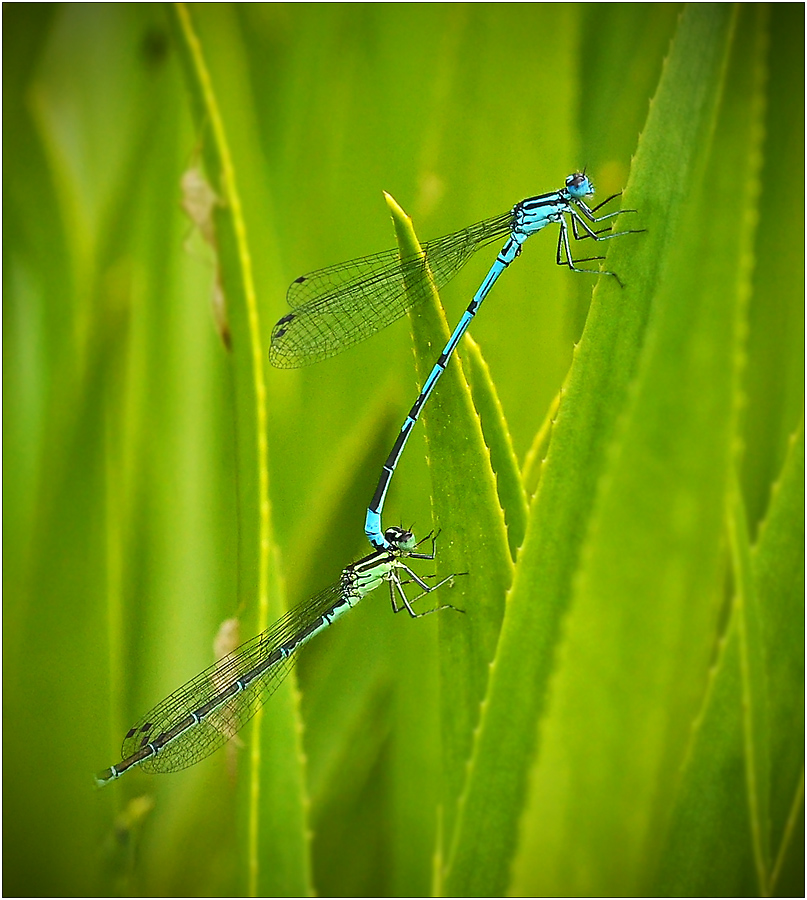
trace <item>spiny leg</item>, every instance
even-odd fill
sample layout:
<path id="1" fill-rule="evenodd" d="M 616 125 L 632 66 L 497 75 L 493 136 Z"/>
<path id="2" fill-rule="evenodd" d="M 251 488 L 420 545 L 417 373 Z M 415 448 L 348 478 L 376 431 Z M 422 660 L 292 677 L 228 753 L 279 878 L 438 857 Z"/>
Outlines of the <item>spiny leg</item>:
<path id="1" fill-rule="evenodd" d="M 622 196 L 622 191 L 612 195 L 604 200 L 592 209 L 581 199 L 577 200 L 576 204 L 590 221 L 594 222 L 598 222 L 621 215 L 622 213 L 633 212 L 637 211 L 634 209 L 622 209 L 597 217 L 593 214 L 616 198 Z"/>
<path id="2" fill-rule="evenodd" d="M 436 541 L 439 531 L 435 533 L 436 532 L 431 531 L 416 544 L 416 548 L 430 539 L 432 543 L 431 554 L 411 552 L 408 554 L 409 558 L 427 560 L 434 560 L 435 558 Z"/>
<path id="3" fill-rule="evenodd" d="M 589 208 L 583 201 L 583 205 L 589 213 L 594 213 L 605 206 L 612 201 L 622 195 L 622 191 L 619 191 L 603 200 L 593 208 Z M 618 215 L 623 212 L 628 210 L 620 210 L 619 210 L 602 217 L 605 218 Z"/>
<path id="4" fill-rule="evenodd" d="M 569 207 L 569 211 L 572 221 L 572 228 L 575 239 L 582 240 L 588 237 L 598 241 L 607 240 L 628 234 L 641 232 L 645 229 L 627 230 L 603 234 L 606 229 L 596 230 L 592 229 L 585 220 L 580 215 L 575 207 Z M 577 231 L 578 224 L 583 228 L 586 234 L 581 236 Z M 607 217 L 602 217 L 599 219 L 592 219 L 591 221 L 598 222 Z"/>
<path id="5" fill-rule="evenodd" d="M 411 604 L 449 582 L 456 576 L 452 574 L 434 585 L 429 585 L 408 567 L 402 564 L 398 567 L 404 569 L 411 578 L 403 583 L 395 571 L 391 572 L 389 577 L 391 603 L 393 612 L 398 613 L 405 608 L 412 618 L 418 618 L 445 609 L 452 609 L 458 612 L 465 612 L 449 604 L 445 604 L 419 613 L 414 611 Z M 407 596 L 403 586 L 409 583 L 416 583 L 421 589 L 421 593 L 411 600 Z M 396 605 L 396 590 L 403 605 Z"/>
<path id="6" fill-rule="evenodd" d="M 605 239 L 606 233 L 610 232 L 611 226 L 607 225 L 601 229 L 594 229 L 586 228 L 585 233 L 579 233 L 577 229 L 577 220 L 572 216 L 572 230 L 574 238 L 579 241 L 591 238 L 595 240 L 600 240 Z"/>
<path id="7" fill-rule="evenodd" d="M 399 562 L 397 567 L 407 573 L 410 577 L 406 583 L 416 583 L 421 589 L 421 593 L 409 602 L 415 602 L 425 595 L 436 590 L 445 584 L 453 581 L 457 574 L 464 575 L 468 573 L 460 573 L 450 574 L 434 585 L 429 585 L 425 581 L 406 565 Z M 398 576 L 397 572 L 393 572 L 396 585 L 401 588 L 403 583 Z M 428 576 L 432 578 L 437 576 Z M 454 608 L 449 605 L 448 608 Z"/>
<path id="8" fill-rule="evenodd" d="M 573 271 L 581 273 L 596 274 L 605 274 L 613 276 L 622 287 L 623 285 L 616 273 L 606 270 L 593 270 L 578 268 L 577 263 L 579 262 L 603 260 L 605 257 L 598 257 L 586 258 L 579 260 L 574 260 L 572 257 L 568 235 L 568 228 L 564 218 L 559 222 L 560 230 L 556 255 L 556 263 L 561 266 L 566 265 Z M 563 258 L 565 252 L 565 258 Z"/>

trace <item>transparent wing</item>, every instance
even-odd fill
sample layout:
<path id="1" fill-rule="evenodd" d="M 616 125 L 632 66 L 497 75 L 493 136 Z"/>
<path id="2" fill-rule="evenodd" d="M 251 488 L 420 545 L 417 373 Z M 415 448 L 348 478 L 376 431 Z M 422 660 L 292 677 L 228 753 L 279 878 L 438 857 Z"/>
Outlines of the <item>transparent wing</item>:
<path id="1" fill-rule="evenodd" d="M 448 283 L 465 264 L 477 249 L 509 233 L 513 214 L 508 213 L 471 226 L 461 231 L 424 243 L 422 256 L 401 259 L 399 251 L 395 249 L 331 266 L 297 278 L 288 289 L 287 300 L 293 311 L 279 320 L 272 332 L 270 360 L 278 368 L 295 368 L 324 360 L 365 339 L 403 316 L 407 310 L 425 299 L 429 294 L 428 281 L 421 276 L 429 271 L 438 289 Z"/>
<path id="2" fill-rule="evenodd" d="M 148 713 L 126 733 L 120 755 L 124 760 L 150 743 L 165 743 L 158 753 L 141 763 L 145 772 L 171 772 L 190 766 L 215 751 L 234 735 L 271 696 L 291 670 L 296 660 L 296 646 L 289 656 L 281 654 L 280 649 L 317 626 L 323 615 L 340 602 L 351 587 L 344 578 L 282 616 L 271 628 L 252 638 L 176 690 Z M 246 688 L 228 696 L 239 679 L 250 682 Z M 177 732 L 177 737 L 170 739 L 171 731 Z"/>
<path id="3" fill-rule="evenodd" d="M 146 773 L 167 773 L 177 771 L 192 765 L 214 752 L 235 735 L 268 699 L 274 692 L 294 666 L 297 656 L 296 652 L 279 661 L 232 699 L 219 706 L 197 723 L 192 725 L 173 741 L 166 744 L 160 752 L 144 761 L 140 766 Z"/>

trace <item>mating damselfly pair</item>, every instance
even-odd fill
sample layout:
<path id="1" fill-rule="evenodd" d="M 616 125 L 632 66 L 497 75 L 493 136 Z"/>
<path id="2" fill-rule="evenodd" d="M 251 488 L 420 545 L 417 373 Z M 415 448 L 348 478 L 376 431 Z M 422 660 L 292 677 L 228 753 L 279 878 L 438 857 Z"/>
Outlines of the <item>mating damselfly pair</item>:
<path id="1" fill-rule="evenodd" d="M 121 761 L 98 775 L 95 781 L 102 786 L 137 765 L 147 772 L 173 772 L 197 763 L 230 739 L 274 692 L 292 667 L 300 647 L 384 582 L 388 584 L 394 613 L 406 609 L 413 617 L 452 607 L 448 604 L 416 614 L 411 604 L 455 578 L 451 575 L 430 586 L 407 565 L 406 560 L 434 560 L 434 537 L 431 553 L 418 552 L 413 533 L 400 528 L 382 530 L 381 515 L 391 478 L 418 417 L 458 344 L 499 275 L 518 257 L 527 238 L 551 224 L 560 225 L 555 262 L 577 272 L 611 275 L 621 284 L 615 272 L 580 268 L 579 263 L 603 260 L 601 256 L 573 259 L 570 239 L 603 241 L 635 232 L 592 227 L 630 210 L 621 210 L 597 216 L 596 212 L 620 195 L 614 194 L 592 209 L 583 200 L 595 191 L 585 172 L 569 174 L 562 189 L 522 200 L 509 212 L 422 245 L 422 252 L 405 258 L 396 249 L 332 266 L 295 279 L 286 296 L 293 311 L 280 319 L 272 332 L 270 361 L 279 368 L 300 367 L 329 358 L 394 322 L 454 277 L 476 250 L 505 235 L 509 236 L 451 335 L 408 414 L 384 466 L 365 518 L 365 531 L 374 552 L 343 570 L 340 580 L 284 615 L 269 629 L 246 642 L 166 698 L 126 733 L 121 750 Z M 410 601 L 403 587 L 414 582 L 421 592 Z"/>

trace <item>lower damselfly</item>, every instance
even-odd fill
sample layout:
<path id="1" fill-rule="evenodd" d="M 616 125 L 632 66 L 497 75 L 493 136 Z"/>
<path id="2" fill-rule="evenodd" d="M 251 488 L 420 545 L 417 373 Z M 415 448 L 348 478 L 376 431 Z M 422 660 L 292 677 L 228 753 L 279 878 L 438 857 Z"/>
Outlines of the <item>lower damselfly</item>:
<path id="1" fill-rule="evenodd" d="M 121 761 L 95 776 L 100 787 L 138 766 L 147 773 L 169 773 L 191 766 L 212 753 L 233 737 L 277 689 L 293 666 L 300 648 L 383 583 L 388 583 L 393 613 L 406 610 L 414 619 L 442 609 L 455 609 L 447 604 L 416 613 L 412 604 L 453 579 L 453 574 L 431 586 L 407 565 L 407 560 L 434 560 L 436 538 L 432 533 L 417 544 L 411 531 L 393 526 L 385 532 L 389 547 L 375 552 L 344 568 L 338 581 L 282 616 L 272 627 L 246 642 L 175 691 L 150 711 L 126 733 L 121 750 Z M 406 584 L 415 584 L 421 593 L 410 599 L 405 590 Z M 420 552 L 417 547 L 431 539 L 431 552 Z"/>

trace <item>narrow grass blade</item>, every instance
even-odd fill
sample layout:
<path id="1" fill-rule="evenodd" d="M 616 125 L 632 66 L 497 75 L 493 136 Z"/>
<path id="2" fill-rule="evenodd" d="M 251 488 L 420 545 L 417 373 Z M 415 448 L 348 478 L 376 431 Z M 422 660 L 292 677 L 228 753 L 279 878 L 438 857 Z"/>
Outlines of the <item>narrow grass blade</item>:
<path id="1" fill-rule="evenodd" d="M 474 403 L 479 416 L 485 440 L 490 452 L 491 464 L 496 476 L 499 501 L 504 513 L 508 531 L 508 540 L 512 557 L 515 561 L 524 536 L 528 510 L 527 498 L 504 413 L 491 377 L 490 371 L 479 346 L 470 335 L 465 338 L 463 352 Z"/>
<path id="2" fill-rule="evenodd" d="M 468 577 L 458 578 L 449 597 L 452 604 L 465 611 L 465 615 L 442 613 L 440 619 L 441 728 L 443 741 L 443 827 L 448 835 L 453 827 L 456 804 L 464 782 L 468 757 L 486 687 L 490 662 L 495 654 L 504 608 L 504 598 L 513 574 L 503 513 L 498 501 L 495 476 L 459 358 L 450 361 L 431 403 L 424 410 L 427 455 L 433 487 L 433 520 L 443 535 L 438 554 L 441 572 L 468 572 Z M 433 301 L 422 304 L 410 316 L 414 338 L 419 381 L 423 382 L 450 333 L 435 293 Z M 410 220 L 393 200 L 388 199 L 402 253 L 417 253 L 418 246 Z"/>
<path id="3" fill-rule="evenodd" d="M 214 215 L 218 241 L 221 278 L 229 319 L 235 394 L 239 481 L 239 520 L 241 583 L 247 607 L 257 605 L 256 632 L 262 631 L 283 612 L 284 603 L 278 571 L 279 560 L 273 537 L 269 496 L 266 393 L 264 369 L 264 351 L 249 239 L 235 163 L 217 88 L 206 60 L 206 49 L 196 29 L 190 7 L 176 5 L 173 20 L 190 89 L 195 102 L 200 132 L 209 127 L 211 138 L 204 146 L 204 160 L 223 202 Z M 247 880 L 250 894 L 301 894 L 310 893 L 310 870 L 299 718 L 294 683 L 291 678 L 273 700 L 271 718 L 258 712 L 252 732 L 249 808 Z M 217 35 L 220 42 L 228 39 L 229 30 L 223 26 Z M 271 852 L 273 865 L 263 865 Z"/>

